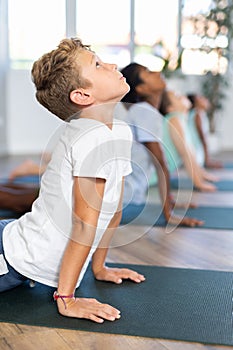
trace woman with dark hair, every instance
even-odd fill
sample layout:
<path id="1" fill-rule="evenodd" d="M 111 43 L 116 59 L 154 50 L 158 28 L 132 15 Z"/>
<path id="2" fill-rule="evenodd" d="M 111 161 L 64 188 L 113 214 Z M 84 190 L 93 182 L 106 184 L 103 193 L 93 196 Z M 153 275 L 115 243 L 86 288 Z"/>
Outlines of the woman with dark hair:
<path id="1" fill-rule="evenodd" d="M 158 177 L 158 184 L 162 205 L 164 217 L 167 222 L 174 225 L 180 225 L 193 226 L 200 225 L 204 222 L 192 218 L 176 216 L 172 211 L 174 206 L 174 202 L 170 192 L 170 178 L 168 169 L 162 146 L 163 124 L 163 118 L 158 111 L 162 94 L 166 86 L 166 84 L 160 72 L 153 72 L 144 66 L 136 63 L 131 63 L 123 69 L 121 71 L 127 82 L 130 86 L 130 90 L 121 101 L 124 102 L 128 110 L 125 121 L 130 125 L 133 133 L 134 140 L 132 148 L 132 164 L 133 172 L 125 178 L 124 205 L 122 223 L 126 223 L 138 216 L 145 206 L 148 201 L 148 192 L 150 179 L 155 169 Z"/>

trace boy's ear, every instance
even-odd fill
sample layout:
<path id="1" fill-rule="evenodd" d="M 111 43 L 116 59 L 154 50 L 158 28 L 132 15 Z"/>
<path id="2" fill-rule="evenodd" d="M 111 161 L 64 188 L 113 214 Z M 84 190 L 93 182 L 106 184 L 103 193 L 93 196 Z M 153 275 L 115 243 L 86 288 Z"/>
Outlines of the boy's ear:
<path id="1" fill-rule="evenodd" d="M 85 106 L 89 105 L 93 103 L 93 98 L 89 92 L 88 91 L 88 90 L 83 89 L 79 88 L 81 89 L 77 89 L 70 92 L 70 97 L 71 101 L 75 103 L 76 104 L 80 105 Z"/>

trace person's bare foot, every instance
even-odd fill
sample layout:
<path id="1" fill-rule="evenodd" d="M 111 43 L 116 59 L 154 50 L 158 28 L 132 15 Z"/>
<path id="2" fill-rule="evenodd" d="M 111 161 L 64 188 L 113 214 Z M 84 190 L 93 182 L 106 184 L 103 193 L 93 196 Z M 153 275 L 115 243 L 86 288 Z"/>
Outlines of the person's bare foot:
<path id="1" fill-rule="evenodd" d="M 12 181 L 17 177 L 25 176 L 30 175 L 39 175 L 40 173 L 40 166 L 31 160 L 29 159 L 22 163 L 14 169 L 13 169 L 9 175 L 9 180 Z"/>

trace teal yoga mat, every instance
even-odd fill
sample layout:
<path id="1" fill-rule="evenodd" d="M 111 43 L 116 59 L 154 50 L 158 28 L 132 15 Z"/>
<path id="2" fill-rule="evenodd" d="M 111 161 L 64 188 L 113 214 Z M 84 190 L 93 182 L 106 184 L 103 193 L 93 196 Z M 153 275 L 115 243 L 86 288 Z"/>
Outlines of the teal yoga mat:
<path id="1" fill-rule="evenodd" d="M 189 190 L 193 189 L 194 191 L 197 190 L 194 186 L 193 188 L 193 184 L 191 180 L 187 178 L 179 178 L 181 179 L 176 178 L 172 178 L 170 182 L 171 188 L 174 189 L 184 189 Z M 233 191 L 233 180 L 221 180 L 213 183 L 217 188 L 218 191 Z"/>
<path id="2" fill-rule="evenodd" d="M 57 313 L 52 297 L 54 289 L 37 283 L 34 288 L 30 288 L 27 283 L 10 291 L 1 293 L 0 304 L 0 321 L 5 322 L 25 324 L 35 326 L 42 326 L 103 333 L 122 334 L 145 337 L 179 340 L 212 344 L 233 345 L 232 318 L 232 301 L 233 273 L 227 272 L 161 267 L 156 266 L 124 265 L 124 267 L 133 268 L 146 276 L 146 281 L 140 284 L 126 281 L 121 285 L 97 281 L 93 277 L 89 268 L 82 283 L 76 293 L 77 297 L 93 297 L 102 302 L 111 304 L 121 310 L 121 319 L 114 322 L 106 321 L 102 324 L 97 324 L 88 320 L 72 319 L 61 316 Z M 121 264 L 108 264 L 112 266 L 121 267 Z"/>
<path id="3" fill-rule="evenodd" d="M 199 207 L 186 210 L 179 209 L 174 212 L 178 215 L 184 215 L 188 216 L 204 221 L 204 225 L 193 227 L 198 229 L 199 227 L 213 229 L 233 230 L 233 207 L 215 207 L 199 206 Z M 160 226 L 165 227 L 167 224 L 163 215 L 161 206 L 153 204 L 147 204 L 141 213 L 138 213 L 137 208 L 132 205 L 130 205 L 123 210 L 123 215 L 122 219 L 121 224 L 148 225 L 155 226 Z"/>

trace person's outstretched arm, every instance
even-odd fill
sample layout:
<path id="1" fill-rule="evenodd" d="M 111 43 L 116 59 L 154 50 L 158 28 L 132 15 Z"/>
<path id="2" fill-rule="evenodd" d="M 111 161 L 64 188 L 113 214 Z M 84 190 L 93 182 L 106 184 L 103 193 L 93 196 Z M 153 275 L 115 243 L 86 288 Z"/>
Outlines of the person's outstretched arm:
<path id="1" fill-rule="evenodd" d="M 156 169 L 158 177 L 158 185 L 160 193 L 161 200 L 163 207 L 163 211 L 166 221 L 174 225 L 179 225 L 179 224 L 192 227 L 195 226 L 202 225 L 203 221 L 198 220 L 194 218 L 177 216 L 172 213 L 171 197 L 170 188 L 170 176 L 163 150 L 159 142 L 147 142 L 145 144 L 151 154 L 152 160 Z"/>
<path id="2" fill-rule="evenodd" d="M 79 276 L 83 266 L 87 258 L 94 240 L 105 187 L 105 179 L 100 179 L 75 177 L 74 186 L 74 200 L 73 225 L 72 236 L 67 245 L 63 258 L 60 271 L 59 282 L 57 292 L 60 296 L 70 296 L 67 298 L 57 298 L 58 311 L 64 316 L 80 318 L 86 318 L 96 322 L 101 323 L 106 319 L 112 321 L 120 317 L 120 311 L 109 305 L 101 303 L 94 299 L 79 298 L 71 297 L 74 293 Z"/>
<path id="3" fill-rule="evenodd" d="M 202 171 L 197 162 L 186 141 L 184 132 L 183 127 L 178 117 L 174 117 L 169 119 L 169 129 L 171 138 L 179 154 L 183 161 L 184 166 L 195 187 L 201 191 L 205 191 L 212 192 L 216 190 L 215 186 L 205 181 L 202 175 Z"/>
<path id="4" fill-rule="evenodd" d="M 119 284 L 125 279 L 129 279 L 137 283 L 139 283 L 145 280 L 144 276 L 130 269 L 122 268 L 110 268 L 105 266 L 105 262 L 108 250 L 112 237 L 119 225 L 121 220 L 122 212 L 122 202 L 123 196 L 124 182 L 123 180 L 122 185 L 121 197 L 119 203 L 118 208 L 107 229 L 94 254 L 92 258 L 92 268 L 94 276 L 97 280 L 113 282 Z"/>
<path id="5" fill-rule="evenodd" d="M 204 154 L 204 164 L 206 168 L 211 168 L 215 169 L 222 168 L 222 163 L 219 161 L 211 160 L 210 157 L 208 147 L 208 145 L 206 141 L 206 137 L 203 131 L 201 118 L 202 118 L 201 114 L 197 111 L 195 117 L 195 123 L 198 133 L 200 139 L 203 146 Z"/>
<path id="6" fill-rule="evenodd" d="M 204 152 L 204 156 L 205 162 L 209 159 L 208 150 L 208 149 L 205 136 L 202 127 L 202 122 L 200 113 L 197 111 L 196 110 L 195 119 L 195 123 L 198 134 L 203 147 Z"/>
<path id="7" fill-rule="evenodd" d="M 166 221 L 170 218 L 171 214 L 171 205 L 170 198 L 171 200 L 170 187 L 170 176 L 166 162 L 165 156 L 161 146 L 159 142 L 146 142 L 145 145 L 150 152 L 152 160 L 156 170 L 158 178 L 158 185 L 161 201 L 163 204 L 163 210 Z"/>

